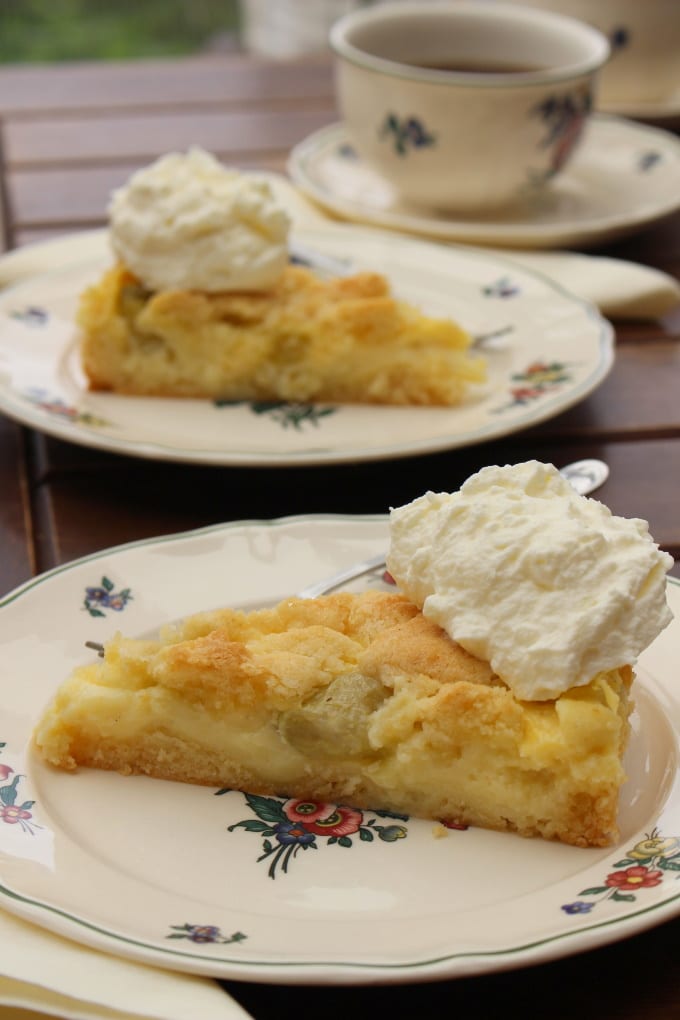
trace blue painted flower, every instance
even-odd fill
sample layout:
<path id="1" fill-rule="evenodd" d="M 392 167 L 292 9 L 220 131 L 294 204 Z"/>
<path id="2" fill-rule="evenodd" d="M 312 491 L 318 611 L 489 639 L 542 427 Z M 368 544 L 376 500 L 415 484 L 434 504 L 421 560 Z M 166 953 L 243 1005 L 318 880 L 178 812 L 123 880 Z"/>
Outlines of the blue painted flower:
<path id="1" fill-rule="evenodd" d="M 576 901 L 569 904 L 562 905 L 561 909 L 568 914 L 582 914 L 589 913 L 596 904 L 592 902 Z"/>
<path id="2" fill-rule="evenodd" d="M 108 577 L 103 576 L 100 585 L 87 586 L 85 590 L 84 607 L 93 617 L 100 617 L 105 615 L 104 610 L 111 610 L 117 612 L 121 612 L 133 597 L 129 588 L 125 588 L 118 591 L 114 590 L 114 584 Z"/>
<path id="3" fill-rule="evenodd" d="M 378 131 L 378 137 L 392 141 L 395 152 L 401 156 L 406 155 L 410 148 L 421 148 L 435 145 L 437 139 L 429 131 L 418 117 L 413 116 L 401 117 L 394 113 L 387 113 Z"/>
<path id="4" fill-rule="evenodd" d="M 410 142 L 416 147 L 432 145 L 433 139 L 420 120 L 411 116 L 407 121 L 405 127 L 405 132 Z"/>
<path id="5" fill-rule="evenodd" d="M 307 830 L 305 826 L 299 821 L 286 821 L 277 823 L 274 830 L 274 834 L 279 843 L 286 845 L 299 845 L 303 846 L 311 844 L 315 841 L 315 837 L 313 833 Z"/>
<path id="6" fill-rule="evenodd" d="M 230 935 L 224 935 L 219 927 L 214 925 L 195 925 L 186 923 L 182 925 L 171 925 L 171 933 L 165 937 L 171 939 L 187 939 L 198 944 L 209 944 L 213 943 L 226 944 L 245 941 L 246 935 L 238 931 Z"/>
<path id="7" fill-rule="evenodd" d="M 187 935 L 190 940 L 197 943 L 204 943 L 215 942 L 220 937 L 221 933 L 218 927 L 211 925 L 191 925 L 187 931 Z"/>
<path id="8" fill-rule="evenodd" d="M 624 26 L 617 26 L 609 33 L 609 40 L 613 51 L 626 47 L 629 43 L 630 39 L 630 31 Z"/>

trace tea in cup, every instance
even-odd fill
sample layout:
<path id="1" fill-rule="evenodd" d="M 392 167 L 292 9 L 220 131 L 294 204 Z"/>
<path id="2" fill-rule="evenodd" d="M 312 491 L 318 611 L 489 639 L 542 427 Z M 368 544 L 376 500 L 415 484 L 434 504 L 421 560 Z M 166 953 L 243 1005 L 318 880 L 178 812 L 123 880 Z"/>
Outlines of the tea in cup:
<path id="1" fill-rule="evenodd" d="M 400 198 L 429 208 L 478 214 L 512 205 L 530 189 L 541 189 L 568 163 L 592 109 L 595 77 L 609 55 L 609 45 L 602 32 L 576 19 L 512 4 L 463 0 L 452 3 L 424 2 L 387 3 L 358 10 L 340 19 L 330 30 L 330 45 L 335 55 L 338 104 L 349 134 L 361 158 L 389 181 Z"/>

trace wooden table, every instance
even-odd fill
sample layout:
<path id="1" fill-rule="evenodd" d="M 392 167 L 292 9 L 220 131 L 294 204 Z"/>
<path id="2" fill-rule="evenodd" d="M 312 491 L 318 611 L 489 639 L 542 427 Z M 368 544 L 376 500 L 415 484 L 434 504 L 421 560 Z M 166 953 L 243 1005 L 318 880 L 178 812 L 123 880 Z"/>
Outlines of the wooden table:
<path id="1" fill-rule="evenodd" d="M 662 322 L 616 322 L 617 356 L 613 372 L 587 400 L 553 420 L 509 438 L 460 451 L 361 465 L 283 469 L 205 467 L 137 460 L 75 446 L 36 433 L 0 416 L 0 594 L 51 567 L 115 544 L 228 520 L 314 512 L 383 512 L 429 489 L 452 489 L 482 465 L 538 458 L 560 464 L 580 457 L 603 456 L 613 472 L 598 496 L 617 514 L 647 518 L 657 541 L 677 558 L 680 554 L 680 315 Z M 282 64 L 233 54 L 185 60 L 31 68 L 7 67 L 0 70 L 0 173 L 7 248 L 103 224 L 107 195 L 136 169 L 165 151 L 200 144 L 236 167 L 284 170 L 289 147 L 335 118 L 331 73 L 324 58 Z M 530 969 L 422 986 L 319 990 L 234 984 L 229 989 L 258 1018 L 288 1016 L 309 1006 L 335 1018 L 347 1013 L 436 1016 L 452 1010 L 461 1015 L 520 1017 L 528 1011 L 563 1019 L 586 1013 L 607 1020 L 680 1017 L 680 977 L 673 948 L 680 928 L 678 919 L 608 948 Z M 632 238 L 599 251 L 654 265 L 680 277 L 680 214 Z"/>

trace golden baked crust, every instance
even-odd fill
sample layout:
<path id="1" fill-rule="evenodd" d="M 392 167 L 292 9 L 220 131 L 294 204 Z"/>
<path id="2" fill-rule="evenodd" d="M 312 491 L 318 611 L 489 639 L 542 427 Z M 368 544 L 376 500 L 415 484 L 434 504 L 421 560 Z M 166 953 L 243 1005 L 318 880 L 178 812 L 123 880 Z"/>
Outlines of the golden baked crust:
<path id="1" fill-rule="evenodd" d="M 311 600 L 288 599 L 275 608 L 247 614 L 228 609 L 195 615 L 150 642 L 117 637 L 107 645 L 105 659 L 79 668 L 61 687 L 36 729 L 35 743 L 46 761 L 68 770 L 80 765 L 151 775 L 159 778 L 342 803 L 543 836 L 582 846 L 607 845 L 617 837 L 618 790 L 625 778 L 620 760 L 627 740 L 631 671 L 628 667 L 597 676 L 588 686 L 571 690 L 553 702 L 520 702 L 485 663 L 471 656 L 399 594 L 368 592 L 358 595 L 342 593 Z"/>
<path id="2" fill-rule="evenodd" d="M 323 401 L 389 404 L 458 405 L 472 384 L 485 379 L 484 360 L 469 354 L 470 336 L 452 322 L 429 318 L 391 296 L 385 277 L 373 272 L 325 281 L 303 268 L 289 265 L 273 288 L 265 292 L 209 293 L 198 291 L 147 292 L 130 272 L 119 264 L 82 295 L 77 319 L 82 331 L 81 358 L 91 388 L 130 394 L 244 400 Z"/>

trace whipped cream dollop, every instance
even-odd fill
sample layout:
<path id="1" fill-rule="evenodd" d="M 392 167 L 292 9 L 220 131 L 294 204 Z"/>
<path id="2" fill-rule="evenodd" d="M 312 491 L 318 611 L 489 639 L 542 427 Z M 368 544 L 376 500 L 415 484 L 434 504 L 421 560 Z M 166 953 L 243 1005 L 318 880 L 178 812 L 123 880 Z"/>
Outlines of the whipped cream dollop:
<path id="1" fill-rule="evenodd" d="M 264 290 L 275 282 L 287 263 L 290 220 L 265 179 L 224 167 L 213 155 L 193 147 L 186 153 L 170 153 L 133 174 L 126 185 L 114 192 L 108 209 L 111 243 L 118 258 L 151 290 L 196 289 L 207 291 Z"/>
<path id="2" fill-rule="evenodd" d="M 487 662 L 521 700 L 554 699 L 571 687 L 587 684 L 599 672 L 634 663 L 640 653 L 673 618 L 666 600 L 666 574 L 674 560 L 654 543 L 645 520 L 620 518 L 598 501 L 580 496 L 552 465 L 532 461 L 514 466 L 483 468 L 453 494 L 431 492 L 391 512 L 388 569 L 406 596 L 466 650 Z"/>

